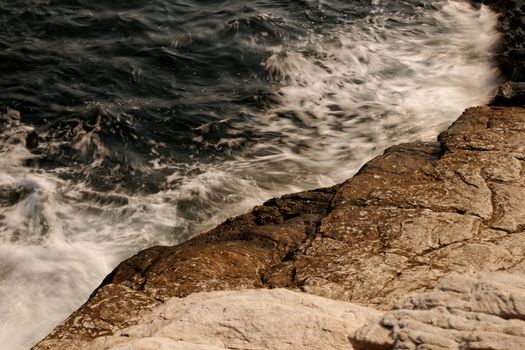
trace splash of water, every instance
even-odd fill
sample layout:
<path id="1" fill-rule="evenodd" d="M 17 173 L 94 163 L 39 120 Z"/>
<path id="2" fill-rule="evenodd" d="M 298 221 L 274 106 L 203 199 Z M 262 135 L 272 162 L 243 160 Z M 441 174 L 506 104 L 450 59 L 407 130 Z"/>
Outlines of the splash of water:
<path id="1" fill-rule="evenodd" d="M 280 89 L 280 105 L 267 113 L 258 116 L 262 129 L 277 136 L 271 144 L 256 145 L 253 154 L 265 147 L 267 155 L 250 164 L 260 171 L 264 169 L 281 169 L 281 175 L 290 180 L 288 167 L 297 167 L 293 174 L 305 181 L 304 176 L 313 177 L 308 182 L 315 185 L 320 173 L 327 179 L 321 182 L 327 184 L 342 181 L 352 175 L 363 163 L 389 146 L 397 143 L 431 139 L 450 124 L 466 107 L 486 104 L 494 92 L 498 82 L 498 72 L 492 60 L 492 49 L 500 37 L 495 28 L 497 16 L 485 7 L 475 10 L 465 1 L 452 1 L 441 3 L 438 12 L 419 7 L 408 13 L 381 14 L 386 10 L 378 0 L 374 12 L 358 25 L 334 27 L 331 32 L 314 35 L 292 47 L 276 46 L 264 64 L 269 75 L 284 85 Z"/>

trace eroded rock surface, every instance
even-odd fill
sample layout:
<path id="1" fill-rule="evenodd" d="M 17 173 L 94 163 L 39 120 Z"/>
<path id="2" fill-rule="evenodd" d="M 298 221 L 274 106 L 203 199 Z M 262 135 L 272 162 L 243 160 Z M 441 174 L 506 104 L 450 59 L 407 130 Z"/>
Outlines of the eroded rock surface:
<path id="1" fill-rule="evenodd" d="M 271 200 L 249 213 L 227 221 L 213 230 L 176 247 L 152 247 L 120 264 L 105 280 L 89 301 L 50 334 L 46 340 L 59 340 L 58 344 L 72 343 L 112 334 L 135 323 L 141 314 L 173 297 L 182 297 L 199 292 L 267 287 L 276 288 L 284 287 L 334 299 L 344 300 L 385 309 L 393 302 L 406 294 L 431 290 L 442 277 L 452 272 L 467 273 L 483 271 L 525 271 L 525 169 L 525 109 L 510 107 L 480 107 L 468 109 L 435 143 L 415 143 L 392 147 L 365 165 L 357 175 L 338 186 L 294 194 Z M 121 296 L 118 309 L 109 300 L 108 289 Z M 53 349 L 40 344 L 37 349 Z"/>
<path id="2" fill-rule="evenodd" d="M 125 329 L 113 337 L 99 338 L 82 346 L 84 350 L 119 349 L 149 349 L 160 343 L 160 349 L 189 348 L 203 346 L 220 349 L 340 349 L 349 347 L 348 336 L 370 321 L 376 320 L 381 316 L 380 312 L 352 304 L 295 292 L 283 289 L 260 290 L 227 291 L 193 294 L 185 298 L 173 298 L 144 316 L 139 325 Z"/>
<path id="3" fill-rule="evenodd" d="M 123 262 L 105 279 L 100 288 L 95 291 L 87 303 L 74 313 L 47 338 L 61 339 L 66 348 L 78 340 L 84 340 L 112 334 L 117 330 L 137 322 L 137 315 L 172 297 L 183 297 L 195 292 L 266 287 L 262 279 L 269 268 L 287 258 L 300 244 L 314 235 L 322 219 L 327 213 L 332 199 L 338 187 L 329 188 L 293 194 L 270 200 L 263 205 L 254 208 L 253 212 L 229 220 L 207 233 L 175 247 L 152 247 Z M 48 349 L 38 345 L 36 349 Z M 119 301 L 118 306 L 112 303 Z"/>
<path id="4" fill-rule="evenodd" d="M 72 350 L 119 350 L 150 349 L 165 350 L 188 349 L 347 349 L 363 350 L 412 349 L 464 349 L 520 350 L 525 348 L 525 274 L 513 274 L 497 272 L 471 275 L 452 274 L 440 281 L 437 288 L 428 292 L 409 296 L 396 303 L 393 309 L 385 313 L 370 308 L 284 289 L 262 290 L 223 291 L 193 294 L 185 298 L 173 298 L 143 315 L 137 325 L 120 330 L 114 335 L 88 340 L 57 344 L 57 340 L 47 340 L 42 346 Z"/>
<path id="5" fill-rule="evenodd" d="M 440 143 L 403 145 L 394 147 L 370 162 L 355 176 L 343 184 L 334 197 L 330 212 L 324 219 L 314 239 L 303 245 L 292 258 L 272 268 L 266 279 L 272 286 L 295 287 L 314 294 L 383 307 L 406 293 L 427 290 L 433 287 L 438 279 L 451 272 L 495 271 L 522 268 L 525 255 L 524 178 L 523 168 L 525 145 L 525 111 L 521 109 L 480 107 L 467 110 L 439 139 Z M 284 276 L 294 270 L 293 276 L 286 282 Z"/>
<path id="6" fill-rule="evenodd" d="M 436 289 L 430 292 L 409 296 L 395 304 L 394 309 L 386 313 L 379 322 L 373 321 L 351 336 L 351 341 L 356 349 L 410 349 L 457 350 L 481 349 L 502 350 L 525 349 L 525 274 L 511 274 L 498 272 L 467 275 L 452 274 L 441 281 Z"/>

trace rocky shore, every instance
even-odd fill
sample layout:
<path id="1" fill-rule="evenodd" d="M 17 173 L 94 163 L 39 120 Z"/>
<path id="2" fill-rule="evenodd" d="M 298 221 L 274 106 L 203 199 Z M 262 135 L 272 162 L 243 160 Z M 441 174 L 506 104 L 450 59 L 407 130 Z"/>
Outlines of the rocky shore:
<path id="1" fill-rule="evenodd" d="M 500 30 L 504 33 L 500 61 L 503 74 L 512 81 L 503 86 L 490 106 L 469 108 L 435 142 L 405 144 L 393 147 L 369 162 L 352 178 L 336 186 L 297 193 L 270 200 L 246 214 L 228 220 L 212 230 L 175 247 L 152 247 L 123 262 L 108 276 L 85 304 L 33 349 L 220 349 L 224 348 L 441 349 L 525 349 L 525 159 L 525 112 L 523 94 L 523 1 L 484 1 L 501 13 Z"/>

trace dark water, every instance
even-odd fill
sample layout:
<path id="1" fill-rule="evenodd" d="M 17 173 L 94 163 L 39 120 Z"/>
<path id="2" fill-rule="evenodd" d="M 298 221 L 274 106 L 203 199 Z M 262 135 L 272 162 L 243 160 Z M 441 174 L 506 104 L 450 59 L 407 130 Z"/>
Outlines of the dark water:
<path id="1" fill-rule="evenodd" d="M 0 342 L 11 349 L 27 348 L 85 300 L 91 291 L 118 261 L 151 244 L 175 244 L 270 197 L 287 192 L 334 184 L 350 176 L 362 163 L 394 143 L 434 137 L 467 106 L 485 103 L 498 83 L 491 50 L 499 35 L 494 31 L 496 17 L 485 8 L 474 8 L 464 1 L 374 0 L 338 1 L 213 1 L 181 0 L 78 1 L 0 0 L 0 315 Z"/>
<path id="2" fill-rule="evenodd" d="M 46 145 L 34 151 L 41 156 L 39 166 L 50 169 L 74 164 L 81 166 L 72 172 L 102 190 L 121 188 L 132 191 L 159 191 L 159 178 L 170 174 L 142 169 L 141 165 L 159 157 L 161 163 L 187 163 L 189 157 L 206 162 L 216 162 L 241 152 L 249 144 L 279 137 L 248 126 L 255 113 L 259 113 L 275 104 L 275 92 L 280 82 L 270 78 L 261 65 L 269 55 L 269 47 L 283 45 L 293 47 L 294 42 L 314 32 L 329 32 L 331 25 L 340 25 L 370 13 L 371 5 L 368 1 L 336 2 L 322 7 L 319 2 L 211 1 L 180 2 L 172 1 L 96 1 L 91 4 L 80 1 L 1 1 L 0 30 L 4 33 L 0 39 L 1 107 L 11 106 L 21 112 L 23 122 L 34 126 L 40 142 Z M 83 171 L 82 166 L 93 161 L 98 155 L 97 145 L 92 144 L 84 150 L 74 149 L 80 135 L 94 131 L 103 145 L 110 150 L 96 170 Z M 229 138 L 243 139 L 231 145 L 226 142 Z M 52 142 L 60 143 L 50 151 L 47 144 Z M 119 171 L 111 171 L 118 164 Z"/>

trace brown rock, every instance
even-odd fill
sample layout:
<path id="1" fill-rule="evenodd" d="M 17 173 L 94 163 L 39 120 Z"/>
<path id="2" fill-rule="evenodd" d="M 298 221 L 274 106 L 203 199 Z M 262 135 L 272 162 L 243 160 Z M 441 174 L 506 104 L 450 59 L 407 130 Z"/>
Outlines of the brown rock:
<path id="1" fill-rule="evenodd" d="M 451 271 L 461 272 L 503 270 L 512 268 L 524 259 L 525 247 L 521 246 L 515 255 L 501 246 L 507 239 L 517 243 L 522 239 L 525 220 L 520 203 L 525 199 L 522 153 L 525 145 L 525 111 L 521 109 L 481 107 L 467 110 L 440 138 L 440 144 L 412 145 L 395 146 L 370 162 L 353 178 L 344 183 L 333 200 L 333 208 L 323 221 L 318 234 L 303 253 L 297 254 L 290 260 L 272 269 L 271 274 L 278 276 L 281 268 L 286 272 L 292 265 L 295 272 L 291 285 L 315 294 L 383 307 L 407 292 L 427 290 L 435 285 L 435 281 Z"/>

